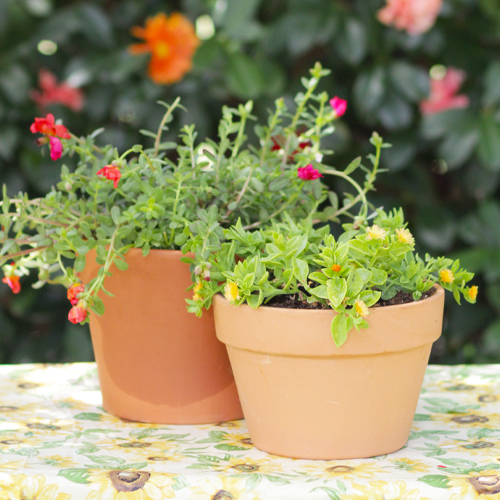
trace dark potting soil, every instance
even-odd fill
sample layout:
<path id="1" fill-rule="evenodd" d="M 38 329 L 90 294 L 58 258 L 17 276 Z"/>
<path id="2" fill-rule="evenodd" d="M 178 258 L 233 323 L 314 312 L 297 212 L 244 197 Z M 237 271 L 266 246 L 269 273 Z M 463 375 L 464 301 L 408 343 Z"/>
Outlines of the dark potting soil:
<path id="1" fill-rule="evenodd" d="M 272 298 L 269 302 L 263 305 L 270 307 L 302 309 L 314 309 L 318 310 L 325 309 L 330 309 L 330 307 L 319 303 L 320 302 L 308 303 L 304 297 L 305 296 L 299 297 L 299 293 L 292 295 L 279 295 Z M 411 293 L 399 291 L 394 297 L 388 300 L 379 300 L 374 307 L 380 307 L 414 302 L 414 300 Z M 430 297 L 436 293 L 436 288 L 432 287 L 430 290 L 423 294 L 420 300 L 423 300 Z"/>

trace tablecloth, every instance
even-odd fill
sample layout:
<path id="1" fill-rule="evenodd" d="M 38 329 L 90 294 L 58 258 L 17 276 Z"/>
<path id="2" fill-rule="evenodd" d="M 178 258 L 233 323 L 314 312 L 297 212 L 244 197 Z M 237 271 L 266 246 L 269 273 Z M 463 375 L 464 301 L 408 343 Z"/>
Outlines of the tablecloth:
<path id="1" fill-rule="evenodd" d="M 108 414 L 102 409 L 96 368 L 92 362 L 56 365 L 0 365 L 0 500 L 157 500 L 168 498 L 199 500 L 335 500 L 500 499 L 500 365 L 428 366 L 410 437 L 404 448 L 392 454 L 359 460 L 330 461 L 289 459 L 267 454 L 253 447 L 244 420 L 211 425 L 155 425 L 126 421 Z"/>

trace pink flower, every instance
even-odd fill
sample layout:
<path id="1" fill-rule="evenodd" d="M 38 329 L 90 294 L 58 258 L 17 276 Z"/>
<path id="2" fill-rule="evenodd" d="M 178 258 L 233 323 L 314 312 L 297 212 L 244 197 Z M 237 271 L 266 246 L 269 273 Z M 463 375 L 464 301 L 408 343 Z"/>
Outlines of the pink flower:
<path id="1" fill-rule="evenodd" d="M 397 30 L 404 30 L 413 35 L 423 33 L 429 30 L 434 24 L 442 5 L 442 0 L 387 0 L 386 6 L 377 12 L 377 16 L 380 21 L 385 24 L 394 26 Z"/>
<path id="2" fill-rule="evenodd" d="M 68 315 L 68 319 L 71 323 L 75 324 L 80 323 L 86 319 L 87 315 L 87 310 L 83 308 L 83 307 L 79 305 L 74 305 L 71 309 Z"/>
<path id="3" fill-rule="evenodd" d="M 55 76 L 49 71 L 45 69 L 41 69 L 39 73 L 39 86 L 41 91 L 35 90 L 31 91 L 30 96 L 41 109 L 53 103 L 59 103 L 75 111 L 80 111 L 83 106 L 83 92 L 76 88 L 72 87 L 66 83 L 58 84 Z"/>
<path id="4" fill-rule="evenodd" d="M 345 114 L 347 107 L 347 101 L 344 100 L 336 96 L 329 101 L 337 117 L 339 117 Z"/>
<path id="5" fill-rule="evenodd" d="M 96 175 L 103 175 L 106 179 L 113 180 L 114 182 L 114 188 L 117 188 L 119 180 L 121 177 L 121 173 L 118 167 L 111 165 L 107 165 L 99 170 Z"/>
<path id="6" fill-rule="evenodd" d="M 299 178 L 303 180 L 314 180 L 324 176 L 323 175 L 319 173 L 320 172 L 311 165 L 313 164 L 309 164 L 305 167 L 298 168 L 298 172 L 297 173 Z"/>
<path id="7" fill-rule="evenodd" d="M 465 72 L 452 68 L 448 68 L 444 77 L 440 79 L 431 78 L 431 86 L 430 95 L 427 100 L 423 100 L 420 104 L 420 109 L 423 114 L 429 114 L 438 113 L 449 109 L 458 108 L 466 108 L 469 104 L 469 97 L 463 94 L 456 95 L 460 87 L 466 76 Z"/>
<path id="8" fill-rule="evenodd" d="M 57 160 L 61 157 L 63 149 L 62 144 L 59 138 L 55 137 L 49 137 L 50 156 L 52 160 L 56 161 Z"/>

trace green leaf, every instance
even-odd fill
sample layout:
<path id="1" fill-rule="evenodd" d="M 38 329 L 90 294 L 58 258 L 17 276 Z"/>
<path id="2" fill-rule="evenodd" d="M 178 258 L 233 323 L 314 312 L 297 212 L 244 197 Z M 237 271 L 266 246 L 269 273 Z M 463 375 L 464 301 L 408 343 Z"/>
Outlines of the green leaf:
<path id="1" fill-rule="evenodd" d="M 324 299 L 328 299 L 328 295 L 327 288 L 325 285 L 321 285 L 310 289 L 310 290 L 312 294 L 316 296 Z"/>
<path id="2" fill-rule="evenodd" d="M 426 475 L 417 479 L 417 480 L 425 483 L 431 486 L 439 488 L 449 488 L 449 482 L 450 478 L 446 476 L 442 475 Z"/>
<path id="3" fill-rule="evenodd" d="M 220 445 L 216 445 L 215 448 L 218 449 L 226 451 L 245 451 L 248 449 L 246 448 L 240 447 L 232 445 L 224 444 L 218 444 Z"/>
<path id="4" fill-rule="evenodd" d="M 320 272 L 313 272 L 309 274 L 308 278 L 311 280 L 313 280 L 322 284 L 326 284 L 327 280 L 327 278 L 325 274 Z"/>
<path id="5" fill-rule="evenodd" d="M 500 86 L 497 84 L 500 80 L 500 61 L 493 61 L 489 66 L 484 76 L 484 83 L 483 106 L 488 107 L 494 106 L 500 102 Z"/>
<path id="6" fill-rule="evenodd" d="M 310 491 L 314 491 L 318 490 L 323 491 L 328 495 L 329 500 L 341 500 L 341 497 L 338 491 L 332 488 L 324 486 L 320 486 L 322 487 L 317 487 Z"/>
<path id="7" fill-rule="evenodd" d="M 86 260 L 84 255 L 80 255 L 75 259 L 74 264 L 74 268 L 75 272 L 81 272 L 85 269 L 86 261 Z"/>
<path id="8" fill-rule="evenodd" d="M 347 339 L 348 330 L 349 324 L 348 319 L 344 313 L 336 315 L 332 321 L 331 326 L 331 331 L 333 339 L 337 347 L 339 347 L 344 344 Z"/>
<path id="9" fill-rule="evenodd" d="M 487 169 L 494 171 L 500 171 L 500 126 L 497 124 L 492 115 L 488 114 L 484 114 L 481 118 L 480 123 L 480 136 L 478 150 L 478 156 L 481 163 Z"/>
<path id="10" fill-rule="evenodd" d="M 348 175 L 355 171 L 359 166 L 361 162 L 361 157 L 358 157 L 352 161 L 344 171 L 343 173 L 346 175 Z"/>
<path id="11" fill-rule="evenodd" d="M 356 272 L 356 271 L 351 273 L 348 278 L 347 283 L 347 294 L 351 299 L 355 297 L 359 294 L 362 289 L 364 285 L 364 280 L 360 273 Z"/>
<path id="12" fill-rule="evenodd" d="M 123 458 L 111 456 L 103 455 L 98 455 L 96 456 L 88 456 L 87 458 L 91 460 L 93 462 L 106 467 L 115 467 L 121 465 L 125 463 L 125 461 Z"/>
<path id="13" fill-rule="evenodd" d="M 83 420 L 100 421 L 102 417 L 102 415 L 98 413 L 86 412 L 82 413 L 79 413 L 72 418 Z"/>
<path id="14" fill-rule="evenodd" d="M 66 479 L 72 482 L 80 484 L 89 484 L 91 483 L 87 480 L 90 475 L 89 470 L 82 468 L 71 468 L 67 469 L 63 469 L 58 472 L 58 476 L 64 477 Z"/>
<path id="15" fill-rule="evenodd" d="M 376 66 L 372 68 L 364 71 L 359 74 L 354 84 L 354 101 L 357 108 L 358 108 L 362 115 L 370 114 L 376 111 L 382 103 L 386 87 L 386 74 L 384 68 L 381 66 Z"/>
<path id="16" fill-rule="evenodd" d="M 119 219 L 121 214 L 120 209 L 118 206 L 114 205 L 111 209 L 111 216 L 116 225 L 117 224 L 119 223 Z"/>
<path id="17" fill-rule="evenodd" d="M 309 271 L 309 267 L 307 262 L 301 259 L 293 257 L 292 261 L 294 276 L 303 284 L 307 284 L 307 282 Z"/>
<path id="18" fill-rule="evenodd" d="M 257 97 L 262 93 L 263 87 L 263 75 L 261 74 L 259 65 L 251 58 L 240 52 L 231 55 L 228 60 L 228 66 L 226 74 L 227 84 L 230 91 L 237 96 L 243 98 L 253 98 Z"/>
<path id="19" fill-rule="evenodd" d="M 326 285 L 327 289 L 328 299 L 332 304 L 334 308 L 338 307 L 342 302 L 346 296 L 347 288 L 347 283 L 345 279 L 339 277 L 335 277 L 329 280 L 328 280 Z"/>
<path id="20" fill-rule="evenodd" d="M 478 463 L 468 460 L 455 458 L 445 459 L 444 458 L 439 460 L 446 465 L 453 467 L 465 467 L 469 468 L 476 467 Z"/>
<path id="21" fill-rule="evenodd" d="M 428 70 L 414 66 L 402 60 L 397 60 L 391 64 L 389 71 L 390 77 L 393 84 L 401 95 L 413 102 L 417 102 L 429 96 L 430 88 L 429 75 Z"/>
<path id="22" fill-rule="evenodd" d="M 126 271 L 129 267 L 128 263 L 126 261 L 119 258 L 117 258 L 114 260 L 114 264 L 118 270 L 122 271 Z"/>
<path id="23" fill-rule="evenodd" d="M 256 309 L 262 304 L 263 298 L 263 293 L 260 289 L 258 294 L 252 294 L 248 296 L 247 297 L 247 301 L 248 305 L 254 309 Z"/>

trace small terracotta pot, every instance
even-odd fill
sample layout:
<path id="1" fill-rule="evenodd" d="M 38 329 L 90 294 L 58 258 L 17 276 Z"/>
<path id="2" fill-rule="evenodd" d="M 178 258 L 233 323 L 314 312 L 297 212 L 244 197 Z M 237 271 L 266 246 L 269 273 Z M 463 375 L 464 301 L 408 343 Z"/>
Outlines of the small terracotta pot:
<path id="1" fill-rule="evenodd" d="M 329 310 L 307 310 L 261 307 L 255 310 L 246 305 L 233 306 L 220 295 L 215 298 L 215 319 L 217 336 L 227 347 L 251 440 L 257 448 L 277 455 L 309 459 L 340 459 L 363 458 L 394 452 L 404 446 L 409 435 L 432 344 L 441 334 L 445 290 L 439 287 L 435 295 L 422 301 L 399 305 L 375 308 L 368 317 L 369 329 L 350 332 L 344 346 L 336 348 L 331 335 L 330 324 L 335 313 Z"/>
<path id="2" fill-rule="evenodd" d="M 187 312 L 185 299 L 193 294 L 185 291 L 191 284 L 189 266 L 181 262 L 182 252 L 167 250 L 153 250 L 144 258 L 139 249 L 131 249 L 125 257 L 130 269 L 121 272 L 112 267 L 112 276 L 106 278 L 104 285 L 115 297 L 100 294 L 105 306 L 105 313 L 101 316 L 91 314 L 90 327 L 105 411 L 129 420 L 166 424 L 184 424 L 213 423 L 242 418 L 242 412 L 225 346 L 216 339 L 212 310 L 205 311 L 201 319 Z M 81 276 L 84 283 L 96 275 L 95 252 L 89 252 L 86 267 Z"/>

